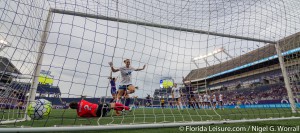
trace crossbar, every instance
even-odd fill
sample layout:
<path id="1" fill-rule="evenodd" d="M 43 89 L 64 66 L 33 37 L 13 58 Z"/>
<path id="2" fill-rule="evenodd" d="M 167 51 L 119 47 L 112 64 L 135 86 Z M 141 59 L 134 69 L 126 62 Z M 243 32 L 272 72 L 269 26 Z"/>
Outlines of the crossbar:
<path id="1" fill-rule="evenodd" d="M 71 15 L 75 16 L 92 18 L 105 20 L 119 22 L 131 24 L 147 26 L 152 27 L 167 29 L 175 30 L 179 31 L 183 31 L 187 32 L 203 34 L 211 35 L 223 37 L 232 38 L 238 39 L 251 41 L 258 42 L 269 43 L 274 44 L 277 42 L 273 41 L 260 39 L 247 37 L 232 35 L 214 32 L 208 31 L 199 30 L 173 26 L 165 25 L 154 23 L 144 22 L 132 20 L 118 18 L 105 16 L 103 15 L 98 15 L 86 13 L 79 12 L 66 10 L 58 9 L 53 9 L 52 7 L 51 12 L 55 13 Z"/>

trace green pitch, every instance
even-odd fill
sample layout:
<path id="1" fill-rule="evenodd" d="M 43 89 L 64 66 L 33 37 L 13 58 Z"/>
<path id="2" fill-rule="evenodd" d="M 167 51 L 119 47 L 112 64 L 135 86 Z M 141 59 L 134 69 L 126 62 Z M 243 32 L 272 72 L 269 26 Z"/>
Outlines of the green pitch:
<path id="1" fill-rule="evenodd" d="M 171 109 L 167 108 L 163 109 L 154 108 L 148 109 L 139 108 L 127 113 L 126 115 L 120 116 L 115 116 L 114 111 L 111 111 L 106 117 L 100 118 L 81 118 L 76 116 L 76 110 L 68 109 L 62 109 L 52 110 L 49 116 L 41 120 L 35 120 L 5 125 L 2 125 L 2 127 L 18 127 L 22 126 L 26 127 L 63 126 L 86 125 L 98 125 L 98 121 L 100 125 L 114 124 L 118 125 L 123 124 L 162 123 L 184 122 L 201 121 L 207 121 L 230 120 L 250 119 L 263 118 L 274 118 L 283 117 L 300 116 L 298 113 L 292 114 L 289 108 L 265 109 L 229 109 L 221 110 L 195 109 L 197 110 L 189 109 L 185 109 L 182 111 L 175 109 Z M 300 125 L 299 120 L 287 120 L 279 122 L 273 121 L 247 123 L 225 124 L 219 126 L 233 126 L 256 125 L 270 125 L 274 124 L 279 125 L 285 125 L 289 123 L 291 125 Z M 2 112 L 0 115 L 3 121 L 8 115 L 12 116 L 16 116 L 18 111 L 14 111 L 10 110 L 10 112 L 14 112 L 16 114 L 9 113 L 7 109 L 6 112 Z M 160 132 L 156 129 L 140 129 L 136 130 L 129 130 L 133 132 L 138 131 Z M 164 128 L 160 131 L 164 131 L 166 132 L 170 131 L 179 132 L 178 128 Z M 117 132 L 122 132 L 125 130 L 120 130 Z"/>

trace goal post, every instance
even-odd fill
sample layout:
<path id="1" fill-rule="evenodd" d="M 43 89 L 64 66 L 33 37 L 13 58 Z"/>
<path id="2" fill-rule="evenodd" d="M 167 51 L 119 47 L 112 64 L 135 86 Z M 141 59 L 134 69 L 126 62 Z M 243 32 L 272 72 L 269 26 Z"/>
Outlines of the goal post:
<path id="1" fill-rule="evenodd" d="M 275 43 L 277 44 L 274 44 L 276 49 L 277 55 L 279 60 L 280 66 L 284 80 L 285 87 L 287 91 L 288 97 L 290 102 L 291 110 L 294 113 L 298 112 L 297 111 L 294 96 L 292 92 L 291 86 L 290 83 L 291 83 L 287 73 L 286 67 L 284 59 L 282 55 L 282 51 L 280 47 L 279 42 Z"/>
<path id="2" fill-rule="evenodd" d="M 30 103 L 36 100 L 36 93 L 39 82 L 39 79 L 42 65 L 43 61 L 44 53 L 45 46 L 47 42 L 50 25 L 52 16 L 52 13 L 50 9 L 48 12 L 48 13 L 43 30 L 41 37 L 41 41 L 38 49 L 38 53 L 34 71 L 34 76 L 32 81 L 31 86 L 29 93 L 29 96 L 27 100 L 27 104 L 26 106 L 28 107 Z M 28 115 L 24 115 L 25 118 L 23 119 L 28 120 L 32 119 L 28 116 Z M 25 114 L 27 114 L 27 110 L 26 109 Z"/>

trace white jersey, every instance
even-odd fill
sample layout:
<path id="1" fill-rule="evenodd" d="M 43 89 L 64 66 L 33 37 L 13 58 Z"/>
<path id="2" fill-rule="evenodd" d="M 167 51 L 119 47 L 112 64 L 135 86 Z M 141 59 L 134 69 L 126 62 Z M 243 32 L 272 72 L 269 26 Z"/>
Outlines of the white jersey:
<path id="1" fill-rule="evenodd" d="M 204 97 L 204 102 L 207 102 L 208 100 L 208 95 L 206 94 L 204 94 L 203 99 Z"/>
<path id="2" fill-rule="evenodd" d="M 119 71 L 120 69 L 122 79 L 121 80 L 120 85 L 127 85 L 132 84 L 131 78 L 132 72 L 132 71 L 137 70 L 135 68 L 131 67 L 128 68 L 124 66 L 124 67 L 119 68 Z"/>
<path id="3" fill-rule="evenodd" d="M 208 101 L 206 102 L 211 102 L 211 97 L 212 96 L 208 95 L 207 96 Z"/>
<path id="4" fill-rule="evenodd" d="M 216 97 L 214 93 L 213 98 L 213 102 L 216 102 Z"/>
<path id="5" fill-rule="evenodd" d="M 221 94 L 219 94 L 219 101 L 223 101 L 223 95 Z"/>
<path id="6" fill-rule="evenodd" d="M 201 95 L 199 95 L 199 102 L 203 102 L 203 99 Z"/>
<path id="7" fill-rule="evenodd" d="M 180 98 L 180 88 L 178 87 L 176 88 L 172 88 L 172 92 L 174 96 L 174 98 Z"/>

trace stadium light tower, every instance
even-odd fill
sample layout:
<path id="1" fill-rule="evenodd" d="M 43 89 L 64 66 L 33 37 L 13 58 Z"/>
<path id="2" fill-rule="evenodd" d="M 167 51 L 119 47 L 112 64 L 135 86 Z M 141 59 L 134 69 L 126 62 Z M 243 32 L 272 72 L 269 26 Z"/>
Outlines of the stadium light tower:
<path id="1" fill-rule="evenodd" d="M 216 55 L 216 54 L 224 52 L 222 53 L 225 53 L 228 57 L 233 58 L 229 53 L 227 53 L 223 47 L 220 48 L 216 49 L 210 53 L 209 53 L 205 55 L 201 55 L 197 57 L 194 57 L 192 60 L 198 69 L 199 67 L 196 62 L 198 60 L 199 60 L 203 59 L 208 65 L 209 66 L 210 66 L 209 62 L 207 60 L 208 57 L 212 56 L 218 60 L 220 64 L 222 62 Z"/>
<path id="2" fill-rule="evenodd" d="M 4 40 L 0 40 L 0 46 L 1 44 L 0 48 L 0 52 L 4 50 L 6 47 L 9 47 L 8 42 Z"/>

